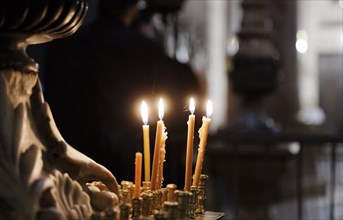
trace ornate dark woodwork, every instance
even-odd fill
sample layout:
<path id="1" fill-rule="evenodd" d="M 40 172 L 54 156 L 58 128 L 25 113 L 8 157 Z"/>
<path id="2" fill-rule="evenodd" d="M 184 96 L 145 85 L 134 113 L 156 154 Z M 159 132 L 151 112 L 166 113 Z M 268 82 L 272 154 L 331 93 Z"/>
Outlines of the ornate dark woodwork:
<path id="1" fill-rule="evenodd" d="M 105 168 L 71 147 L 58 132 L 48 104 L 44 101 L 38 76 L 38 65 L 26 53 L 26 47 L 31 44 L 41 43 L 68 36 L 74 33 L 82 23 L 87 10 L 87 4 L 85 0 L 66 0 L 56 1 L 34 0 L 0 0 L 0 177 L 0 219 L 90 219 L 94 212 L 92 207 L 97 207 L 99 211 L 111 209 L 118 203 L 121 197 L 115 177 Z M 99 181 L 106 185 L 106 191 L 87 187 L 86 182 Z"/>
<path id="2" fill-rule="evenodd" d="M 230 128 L 224 132 L 275 132 L 277 129 L 273 123 L 272 119 L 268 118 L 265 114 L 263 108 L 263 98 L 276 90 L 278 82 L 279 62 L 279 55 L 272 43 L 272 25 L 271 21 L 268 17 L 268 8 L 269 4 L 268 0 L 244 0 L 242 4 L 243 10 L 243 17 L 241 30 L 238 34 L 239 40 L 239 49 L 233 60 L 234 65 L 233 70 L 229 76 L 234 93 L 241 97 L 241 107 L 240 112 L 237 118 L 229 127 Z"/>

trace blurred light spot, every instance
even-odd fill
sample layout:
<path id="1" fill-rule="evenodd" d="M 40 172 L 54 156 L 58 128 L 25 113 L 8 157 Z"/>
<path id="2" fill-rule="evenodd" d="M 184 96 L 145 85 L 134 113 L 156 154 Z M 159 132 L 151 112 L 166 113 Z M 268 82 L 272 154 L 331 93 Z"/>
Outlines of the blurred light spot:
<path id="1" fill-rule="evenodd" d="M 236 35 L 232 35 L 228 37 L 227 42 L 227 53 L 229 56 L 233 56 L 238 52 L 239 48 L 239 42 Z"/>
<path id="2" fill-rule="evenodd" d="M 189 62 L 189 54 L 187 48 L 184 46 L 180 46 L 182 47 L 177 48 L 176 53 L 176 59 L 181 63 L 185 63 Z"/>
<path id="3" fill-rule="evenodd" d="M 137 6 L 139 10 L 143 10 L 146 9 L 147 5 L 146 1 L 144 0 L 140 0 L 139 2 L 138 0 Z"/>
<path id="4" fill-rule="evenodd" d="M 299 53 L 305 53 L 308 49 L 308 36 L 307 32 L 303 30 L 299 30 L 296 35 L 297 40 L 296 43 L 296 48 Z"/>
<path id="5" fill-rule="evenodd" d="M 314 107 L 312 108 L 298 112 L 297 116 L 298 120 L 308 125 L 320 125 L 324 123 L 326 119 L 326 118 L 325 114 L 321 108 L 317 107 Z"/>
<path id="6" fill-rule="evenodd" d="M 298 154 L 300 150 L 300 144 L 297 142 L 293 142 L 291 143 L 290 143 L 288 147 L 289 151 L 293 154 Z"/>
<path id="7" fill-rule="evenodd" d="M 303 39 L 300 39 L 296 41 L 296 48 L 299 53 L 306 53 L 307 49 L 308 49 L 308 45 L 307 41 Z"/>

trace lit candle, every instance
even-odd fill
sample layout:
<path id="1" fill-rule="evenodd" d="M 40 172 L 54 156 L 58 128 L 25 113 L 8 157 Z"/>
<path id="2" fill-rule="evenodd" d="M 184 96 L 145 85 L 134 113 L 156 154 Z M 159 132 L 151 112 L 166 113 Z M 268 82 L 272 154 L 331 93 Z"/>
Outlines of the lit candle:
<path id="1" fill-rule="evenodd" d="M 156 133 L 155 140 L 155 144 L 153 161 L 151 181 L 151 188 L 152 190 L 156 190 L 157 186 L 157 178 L 158 174 L 160 157 L 161 153 L 161 145 L 163 129 L 163 121 L 162 121 L 164 113 L 164 106 L 163 101 L 161 98 L 159 102 L 158 114 L 160 119 L 157 123 Z"/>
<path id="2" fill-rule="evenodd" d="M 139 198 L 140 196 L 141 179 L 142 163 L 142 153 L 138 152 L 136 153 L 135 162 L 135 187 L 134 198 Z"/>
<path id="3" fill-rule="evenodd" d="M 193 184 L 191 185 L 198 187 L 199 183 L 200 176 L 201 174 L 204 157 L 205 152 L 206 148 L 208 133 L 210 125 L 211 120 L 210 118 L 213 110 L 211 101 L 208 101 L 207 104 L 206 117 L 204 117 L 202 118 L 202 122 L 203 122 L 201 127 L 199 130 L 200 144 L 199 144 L 197 160 L 194 174 L 193 179 Z"/>
<path id="4" fill-rule="evenodd" d="M 157 183 L 156 189 L 161 189 L 161 188 L 163 184 L 164 177 L 163 176 L 163 170 L 165 159 L 166 151 L 166 147 L 165 149 L 167 136 L 166 128 L 163 123 L 162 139 L 161 140 L 161 149 L 160 153 L 159 166 L 158 170 Z"/>
<path id="5" fill-rule="evenodd" d="M 191 182 L 192 170 L 193 150 L 194 135 L 195 115 L 194 116 L 195 106 L 194 99 L 192 98 L 191 97 L 190 102 L 189 109 L 191 114 L 189 116 L 188 123 L 187 121 L 188 127 L 187 141 L 186 160 L 185 177 L 185 181 L 184 190 L 186 191 L 190 191 Z"/>
<path id="6" fill-rule="evenodd" d="M 145 180 L 146 182 L 150 182 L 150 141 L 149 134 L 148 115 L 148 109 L 145 101 L 142 101 L 141 108 L 141 114 L 143 122 L 142 128 L 143 130 L 143 134 L 144 152 L 144 168 Z"/>

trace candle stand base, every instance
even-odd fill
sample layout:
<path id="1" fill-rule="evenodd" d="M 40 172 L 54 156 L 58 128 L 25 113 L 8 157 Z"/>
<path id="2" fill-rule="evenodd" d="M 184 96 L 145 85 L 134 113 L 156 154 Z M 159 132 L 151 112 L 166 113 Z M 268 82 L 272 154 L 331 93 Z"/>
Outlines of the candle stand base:
<path id="1" fill-rule="evenodd" d="M 194 219 L 199 220 L 214 220 L 221 219 L 224 215 L 224 213 L 220 212 L 215 212 L 207 211 L 203 214 L 197 215 L 198 216 Z"/>
<path id="2" fill-rule="evenodd" d="M 204 202 L 206 198 L 206 192 L 205 188 L 208 177 L 207 175 L 202 174 L 200 178 L 200 182 L 198 187 L 194 186 L 191 187 L 191 191 L 178 190 L 175 184 L 168 184 L 166 188 L 162 188 L 158 190 L 152 190 L 142 187 L 141 195 L 141 199 L 133 198 L 129 193 L 130 189 L 135 187 L 131 181 L 121 181 L 121 192 L 123 196 L 123 204 L 120 211 L 118 220 L 127 219 L 127 215 L 132 217 L 128 219 L 149 219 L 154 220 L 158 219 L 173 220 L 189 220 L 193 219 L 198 220 L 215 220 L 223 217 L 225 213 L 205 211 Z M 100 219 L 98 214 L 97 217 L 92 219 Z M 103 219 L 108 219 L 106 215 Z"/>

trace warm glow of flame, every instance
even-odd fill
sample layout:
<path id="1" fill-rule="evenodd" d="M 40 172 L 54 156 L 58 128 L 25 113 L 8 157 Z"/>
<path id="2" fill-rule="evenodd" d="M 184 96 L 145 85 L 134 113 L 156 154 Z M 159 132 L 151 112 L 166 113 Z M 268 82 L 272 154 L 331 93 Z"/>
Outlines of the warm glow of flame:
<path id="1" fill-rule="evenodd" d="M 190 114 L 194 114 L 195 108 L 195 102 L 193 98 L 191 98 L 190 100 L 189 111 L 192 113 Z"/>
<path id="2" fill-rule="evenodd" d="M 158 106 L 158 115 L 161 121 L 163 119 L 164 113 L 164 103 L 162 98 L 160 98 Z"/>
<path id="3" fill-rule="evenodd" d="M 146 125 L 148 124 L 148 109 L 147 105 L 145 101 L 142 101 L 141 106 L 141 114 L 142 120 L 145 126 Z"/>
<path id="4" fill-rule="evenodd" d="M 210 118 L 213 112 L 213 108 L 212 103 L 209 99 L 207 102 L 206 110 L 206 114 L 207 118 Z"/>

